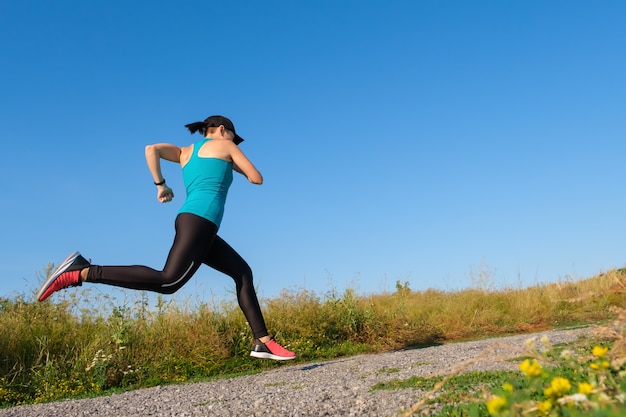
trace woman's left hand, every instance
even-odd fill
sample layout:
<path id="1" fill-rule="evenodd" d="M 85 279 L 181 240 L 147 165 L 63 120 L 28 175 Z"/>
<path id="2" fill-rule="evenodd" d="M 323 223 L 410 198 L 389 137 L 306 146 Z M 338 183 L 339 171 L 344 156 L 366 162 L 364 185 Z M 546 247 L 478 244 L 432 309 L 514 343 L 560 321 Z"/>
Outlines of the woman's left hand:
<path id="1" fill-rule="evenodd" d="M 157 197 L 158 199 L 161 203 L 165 203 L 170 201 L 174 198 L 174 194 L 172 189 L 166 185 L 161 185 L 163 186 L 158 186 L 158 192 Z"/>

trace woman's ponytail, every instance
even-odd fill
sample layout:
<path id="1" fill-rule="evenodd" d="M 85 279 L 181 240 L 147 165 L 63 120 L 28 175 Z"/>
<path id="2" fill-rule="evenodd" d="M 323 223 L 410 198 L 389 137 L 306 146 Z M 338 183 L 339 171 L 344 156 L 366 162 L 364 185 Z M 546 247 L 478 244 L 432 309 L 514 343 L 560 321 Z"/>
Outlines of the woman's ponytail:
<path id="1" fill-rule="evenodd" d="M 195 122 L 185 125 L 185 127 L 191 132 L 189 133 L 193 134 L 199 131 L 200 131 L 201 134 L 205 133 L 203 132 L 205 128 L 205 123 L 203 122 Z"/>

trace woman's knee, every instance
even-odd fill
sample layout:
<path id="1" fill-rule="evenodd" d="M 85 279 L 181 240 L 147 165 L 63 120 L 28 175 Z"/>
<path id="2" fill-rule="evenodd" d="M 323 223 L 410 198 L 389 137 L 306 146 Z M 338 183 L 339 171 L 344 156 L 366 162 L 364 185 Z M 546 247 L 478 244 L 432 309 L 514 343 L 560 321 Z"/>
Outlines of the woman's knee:
<path id="1" fill-rule="evenodd" d="M 166 284 L 161 284 L 156 291 L 161 294 L 169 295 L 173 294 L 177 291 L 182 287 L 181 285 L 171 286 L 166 286 Z"/>
<path id="2" fill-rule="evenodd" d="M 197 269 L 198 268 L 194 268 L 194 263 L 192 262 L 190 266 L 186 270 L 182 271 L 173 271 L 167 268 L 163 271 L 161 275 L 161 279 L 159 285 L 159 292 L 165 294 L 172 294 L 178 290 L 185 285 L 194 274 Z"/>
<path id="3" fill-rule="evenodd" d="M 253 286 L 253 273 L 250 267 L 246 264 L 241 266 L 241 268 L 235 273 L 230 276 L 236 281 L 236 282 L 242 286 Z"/>

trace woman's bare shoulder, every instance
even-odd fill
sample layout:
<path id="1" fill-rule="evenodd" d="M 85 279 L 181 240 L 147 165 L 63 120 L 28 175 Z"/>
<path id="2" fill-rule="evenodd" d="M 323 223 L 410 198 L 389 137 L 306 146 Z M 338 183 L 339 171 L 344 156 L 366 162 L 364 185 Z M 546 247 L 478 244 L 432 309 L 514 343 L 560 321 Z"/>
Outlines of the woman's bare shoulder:
<path id="1" fill-rule="evenodd" d="M 193 149 L 193 144 L 188 146 L 180 147 L 180 162 L 181 166 L 183 166 L 187 163 L 191 156 Z"/>

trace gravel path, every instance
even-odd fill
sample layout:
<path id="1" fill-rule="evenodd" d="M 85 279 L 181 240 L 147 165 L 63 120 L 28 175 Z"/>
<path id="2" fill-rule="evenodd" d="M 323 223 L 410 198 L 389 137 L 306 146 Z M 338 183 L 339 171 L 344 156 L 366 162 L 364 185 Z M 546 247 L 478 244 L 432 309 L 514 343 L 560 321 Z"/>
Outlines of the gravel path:
<path id="1" fill-rule="evenodd" d="M 448 373 L 461 363 L 466 363 L 465 370 L 515 369 L 517 363 L 504 361 L 502 357 L 508 355 L 519 356 L 510 346 L 522 347 L 529 337 L 538 340 L 546 334 L 552 343 L 576 340 L 579 336 L 592 334 L 592 328 L 563 331 L 555 331 L 460 343 L 371 355 L 363 355 L 317 363 L 288 365 L 258 374 L 208 382 L 148 388 L 104 397 L 16 407 L 0 410 L 0 417 L 33 417 L 37 416 L 96 417 L 237 416 L 395 416 L 421 399 L 425 393 L 415 389 L 388 391 L 381 390 L 371 391 L 373 384 L 397 378 L 403 379 L 413 376 L 427 376 Z"/>

